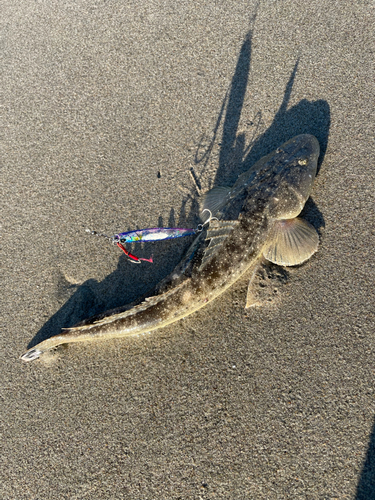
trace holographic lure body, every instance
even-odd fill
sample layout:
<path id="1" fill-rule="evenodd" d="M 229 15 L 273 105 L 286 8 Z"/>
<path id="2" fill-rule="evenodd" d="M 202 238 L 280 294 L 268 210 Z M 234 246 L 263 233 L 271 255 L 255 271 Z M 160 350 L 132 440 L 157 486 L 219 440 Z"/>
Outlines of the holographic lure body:
<path id="1" fill-rule="evenodd" d="M 198 229 L 176 228 L 150 228 L 146 229 L 136 230 L 121 233 L 114 235 L 111 239 L 116 243 L 118 242 L 123 243 L 146 242 L 153 242 L 157 241 L 177 238 L 196 234 L 198 231 Z"/>
<path id="2" fill-rule="evenodd" d="M 152 242 L 178 238 L 188 236 L 195 235 L 203 231 L 204 227 L 210 223 L 211 221 L 216 219 L 208 208 L 202 211 L 209 213 L 209 218 L 204 223 L 200 224 L 195 228 L 149 228 L 118 233 L 111 237 L 103 233 L 99 233 L 95 231 L 85 230 L 93 235 L 105 237 L 118 246 L 125 254 L 131 262 L 140 264 L 143 261 L 153 263 L 153 258 L 147 259 L 137 257 L 126 249 L 123 244 L 127 243 L 144 242 Z"/>
<path id="3" fill-rule="evenodd" d="M 139 258 L 127 250 L 124 246 L 125 243 L 148 242 L 153 242 L 177 238 L 194 235 L 202 231 L 205 224 L 210 221 L 212 216 L 210 215 L 209 220 L 203 224 L 199 224 L 196 228 L 149 228 L 118 233 L 111 237 L 105 234 L 94 231 L 87 230 L 90 234 L 104 237 L 119 247 L 125 254 L 131 262 L 139 264 L 142 261 L 153 263 L 153 257 L 148 259 L 144 258 Z"/>
<path id="4" fill-rule="evenodd" d="M 132 263 L 140 263 L 143 261 L 153 263 L 153 256 L 149 259 L 141 258 L 136 257 L 136 256 L 128 251 L 123 245 L 124 243 L 145 242 L 152 242 L 176 238 L 193 235 L 202 230 L 201 229 L 173 228 L 148 228 L 146 229 L 136 230 L 120 233 L 115 235 L 110 238 L 125 254 Z"/>

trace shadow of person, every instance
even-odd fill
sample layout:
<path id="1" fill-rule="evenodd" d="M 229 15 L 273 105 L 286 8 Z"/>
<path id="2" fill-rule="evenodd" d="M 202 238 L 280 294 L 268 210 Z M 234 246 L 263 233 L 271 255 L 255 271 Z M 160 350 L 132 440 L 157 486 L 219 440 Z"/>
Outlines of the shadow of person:
<path id="1" fill-rule="evenodd" d="M 356 493 L 355 500 L 375 500 L 375 419 L 374 424 L 372 430 L 370 438 L 367 452 L 365 460 L 363 466 L 358 484 Z"/>
<path id="2" fill-rule="evenodd" d="M 253 140 L 246 146 L 245 134 L 237 133 L 249 78 L 251 57 L 253 28 L 251 27 L 244 39 L 229 90 L 224 98 L 214 130 L 212 138 L 207 148 L 202 153 L 202 144 L 198 145 L 194 164 L 202 166 L 200 176 L 193 173 L 198 183 L 208 163 L 214 145 L 220 132 L 222 131 L 218 168 L 212 185 L 232 185 L 240 173 L 249 169 L 252 164 L 287 140 L 298 134 L 309 133 L 317 137 L 321 146 L 320 165 L 323 159 L 327 145 L 330 119 L 329 107 L 326 101 L 321 100 L 313 102 L 303 100 L 288 110 L 289 101 L 297 71 L 299 61 L 296 62 L 285 90 L 283 100 L 270 128 L 260 133 L 262 120 L 261 112 L 257 112 L 254 118 Z M 102 281 L 90 280 L 75 288 L 66 281 L 63 276 L 59 276 L 59 289 L 62 295 L 74 292 L 58 312 L 49 319 L 30 343 L 28 348 L 60 332 L 61 328 L 71 326 L 91 316 L 98 315 L 109 309 L 126 305 L 143 296 L 174 268 L 191 242 L 191 238 L 176 240 L 155 243 L 151 252 L 158 256 L 154 264 L 137 266 L 128 262 L 124 256 L 120 256 L 117 269 Z M 199 196 L 194 186 L 182 201 L 178 218 L 178 227 L 195 227 L 199 219 Z M 323 216 L 311 199 L 306 205 L 306 217 L 317 229 L 324 224 Z M 173 227 L 176 223 L 172 208 L 168 226 Z M 143 257 L 144 248 L 139 251 L 137 247 L 139 257 Z M 256 13 L 250 22 L 252 27 L 256 17 Z M 159 226 L 163 226 L 163 220 L 159 218 Z M 187 214 L 188 201 L 191 206 Z"/>

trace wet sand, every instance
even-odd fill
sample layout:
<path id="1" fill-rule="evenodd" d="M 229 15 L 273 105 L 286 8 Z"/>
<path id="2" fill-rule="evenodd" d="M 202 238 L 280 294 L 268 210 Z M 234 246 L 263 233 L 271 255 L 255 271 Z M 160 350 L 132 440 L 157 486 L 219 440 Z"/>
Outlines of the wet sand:
<path id="1" fill-rule="evenodd" d="M 3 1 L 1 68 L 1 243 L 1 433 L 0 498 L 5 499 L 132 499 L 256 499 L 305 498 L 375 499 L 374 304 L 374 75 L 375 11 L 373 2 L 266 1 L 257 6 L 254 2 L 177 2 L 25 1 L 20 5 Z M 64 347 L 41 360 L 26 365 L 18 359 L 27 347 L 86 317 L 135 300 L 165 276 L 180 259 L 189 240 L 130 247 L 145 259 L 154 254 L 154 264 L 132 265 L 118 249 L 85 233 L 86 227 L 111 234 L 138 227 L 172 226 L 191 227 L 197 223 L 199 195 L 216 185 L 229 185 L 256 160 L 298 133 L 312 133 L 318 138 L 322 151 L 316 183 L 303 215 L 320 231 L 320 251 L 305 264 L 270 277 L 265 274 L 257 279 L 264 306 L 244 311 L 247 283 L 244 279 L 215 302 L 181 322 L 147 336 Z"/>

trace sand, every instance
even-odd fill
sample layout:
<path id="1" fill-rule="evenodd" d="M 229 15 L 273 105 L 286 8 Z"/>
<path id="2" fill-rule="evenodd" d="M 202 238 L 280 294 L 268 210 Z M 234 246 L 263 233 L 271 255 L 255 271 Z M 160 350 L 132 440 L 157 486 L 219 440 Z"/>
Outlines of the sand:
<path id="1" fill-rule="evenodd" d="M 216 2 L 54 0 L 13 2 L 2 1 L 1 30 L 1 305 L 1 433 L 0 498 L 5 500 L 234 499 L 375 499 L 374 371 L 374 79 L 375 10 L 373 1 L 322 2 L 317 0 Z M 143 257 L 154 255 L 154 264 L 132 265 L 117 248 L 84 232 L 88 228 L 112 234 L 134 228 L 177 225 L 189 227 L 197 222 L 199 192 L 230 183 L 256 160 L 298 133 L 312 133 L 318 138 L 322 151 L 316 183 L 303 215 L 320 230 L 320 251 L 305 265 L 288 270 L 282 280 L 264 278 L 267 299 L 261 307 L 244 311 L 247 283 L 244 279 L 214 303 L 181 322 L 145 337 L 70 346 L 31 364 L 22 363 L 18 358 L 29 346 L 90 315 L 132 301 L 152 287 L 179 261 L 188 241 L 130 247 Z"/>

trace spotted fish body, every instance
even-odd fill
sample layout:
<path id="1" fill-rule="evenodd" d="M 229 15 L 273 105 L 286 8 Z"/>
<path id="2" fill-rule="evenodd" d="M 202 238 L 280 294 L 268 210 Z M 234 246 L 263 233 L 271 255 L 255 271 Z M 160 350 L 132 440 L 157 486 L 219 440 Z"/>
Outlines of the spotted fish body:
<path id="1" fill-rule="evenodd" d="M 318 249 L 318 236 L 314 228 L 301 219 L 297 218 L 310 194 L 316 172 L 320 146 L 314 136 L 303 134 L 295 137 L 253 165 L 248 172 L 242 174 L 232 188 L 215 188 L 206 195 L 204 204 L 218 219 L 211 222 L 206 233 L 199 233 L 182 261 L 171 274 L 161 282 L 152 296 L 148 297 L 140 304 L 130 309 L 119 308 L 88 319 L 69 329 L 65 329 L 59 334 L 44 341 L 27 351 L 21 358 L 25 361 L 36 359 L 44 352 L 58 345 L 66 343 L 125 337 L 152 331 L 183 318 L 204 306 L 221 294 L 247 272 L 253 271 L 263 256 L 274 263 L 282 265 L 295 265 L 304 262 Z"/>

